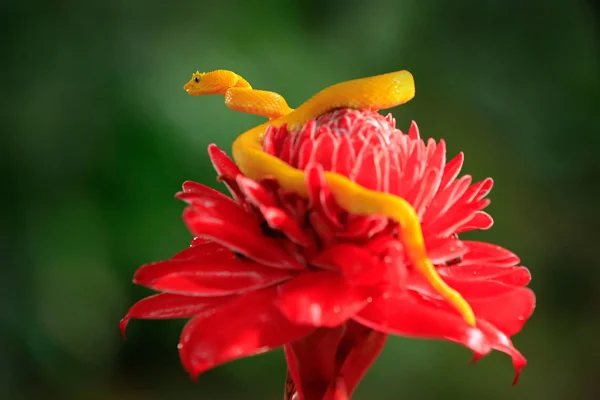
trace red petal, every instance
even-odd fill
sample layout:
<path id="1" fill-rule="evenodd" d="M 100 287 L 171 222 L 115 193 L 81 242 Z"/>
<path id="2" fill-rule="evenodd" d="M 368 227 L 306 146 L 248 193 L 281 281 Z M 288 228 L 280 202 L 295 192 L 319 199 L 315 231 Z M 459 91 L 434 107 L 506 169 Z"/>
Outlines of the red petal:
<path id="1" fill-rule="evenodd" d="M 226 153 L 215 145 L 211 143 L 208 148 L 209 155 L 215 169 L 218 173 L 220 175 L 234 179 L 235 179 L 237 175 L 242 174 L 238 166 L 232 161 Z"/>
<path id="2" fill-rule="evenodd" d="M 419 140 L 420 138 L 419 127 L 418 129 L 417 123 L 413 120 L 411 123 L 408 133 L 408 137 L 414 140 Z"/>
<path id="3" fill-rule="evenodd" d="M 483 319 L 493 325 L 504 334 L 510 337 L 514 335 L 520 331 L 525 323 L 531 316 L 535 307 L 535 295 L 530 289 L 524 288 L 513 288 L 513 290 L 502 295 L 491 297 L 476 299 L 471 299 L 465 296 L 478 319 Z"/>
<path id="4" fill-rule="evenodd" d="M 516 372 L 513 382 L 513 386 L 517 383 L 522 369 L 527 363 L 525 359 L 519 351 L 515 349 L 512 342 L 505 334 L 501 332 L 488 322 L 478 320 L 477 325 L 486 336 L 488 340 L 491 344 L 493 349 L 504 352 L 512 358 L 512 362 Z"/>
<path id="5" fill-rule="evenodd" d="M 351 285 L 338 273 L 327 271 L 320 271 L 301 274 L 284 284 L 278 287 L 278 307 L 290 320 L 297 324 L 332 327 L 337 326 L 354 315 L 367 304 L 369 297 L 365 291 Z"/>
<path id="6" fill-rule="evenodd" d="M 297 151 L 299 146 L 292 140 L 291 136 L 287 130 L 287 124 L 283 124 L 280 128 L 279 132 L 286 131 L 286 137 L 282 141 L 281 147 L 277 156 L 282 160 L 293 166 L 295 165 L 295 159 L 297 156 Z M 309 121 L 307 124 L 311 122 Z"/>
<path id="7" fill-rule="evenodd" d="M 347 217 L 344 230 L 337 233 L 337 237 L 350 240 L 351 241 L 355 239 L 362 240 L 365 238 L 370 238 L 379 233 L 384 229 L 389 226 L 389 221 L 387 218 L 380 215 L 372 215 L 366 216 L 351 214 Z"/>
<path id="8" fill-rule="evenodd" d="M 472 308 L 477 318 L 484 319 L 497 327 L 501 331 L 510 336 L 520 331 L 524 323 L 531 315 L 535 306 L 535 297 L 531 290 L 501 283 L 491 280 L 469 280 L 459 279 L 449 276 L 445 276 L 444 281 L 462 295 Z M 432 299 L 437 299 L 436 307 L 445 309 L 448 313 L 454 311 L 437 292 L 433 291 L 430 284 L 426 282 L 419 276 L 411 273 L 408 287 Z"/>
<path id="9" fill-rule="evenodd" d="M 337 240 L 335 227 L 331 220 L 322 213 L 318 212 L 310 212 L 308 215 L 309 224 L 313 231 L 315 232 L 322 247 L 326 248 L 332 246 Z"/>
<path id="10" fill-rule="evenodd" d="M 311 158 L 312 152 L 313 154 L 314 142 L 311 140 L 304 140 L 298 147 L 298 156 L 297 169 L 305 170 Z"/>
<path id="11" fill-rule="evenodd" d="M 444 279 L 448 285 L 452 287 L 460 293 L 468 300 L 473 299 L 487 298 L 504 295 L 507 293 L 511 293 L 517 288 L 514 286 L 505 284 L 489 280 L 461 280 L 450 277 L 445 277 Z"/>
<path id="12" fill-rule="evenodd" d="M 368 285 L 382 283 L 385 278 L 385 268 L 381 266 L 376 257 L 368 251 L 363 248 L 354 245 L 342 243 L 335 245 L 324 250 L 309 261 L 309 264 L 322 268 L 338 270 L 344 274 L 350 283 L 357 285 Z"/>
<path id="13" fill-rule="evenodd" d="M 134 304 L 120 323 L 121 332 L 125 337 L 125 330 L 130 319 L 164 319 L 187 318 L 202 312 L 211 311 L 225 304 L 234 298 L 234 296 L 221 297 L 215 298 L 201 298 L 162 293 L 145 298 Z"/>
<path id="14" fill-rule="evenodd" d="M 535 306 L 535 297 L 532 291 L 528 289 L 505 284 L 490 280 L 462 280 L 447 276 L 443 278 L 447 284 L 460 293 L 469 304 L 478 319 L 483 319 L 491 323 L 507 335 L 513 335 L 520 331 L 524 323 L 531 315 Z M 429 298 L 438 300 L 434 303 L 437 308 L 452 312 L 454 311 L 437 292 L 433 291 L 429 283 L 425 282 L 421 277 L 411 273 L 408 286 Z"/>
<path id="15" fill-rule="evenodd" d="M 359 185 L 368 189 L 376 191 L 381 191 L 382 185 L 382 176 L 381 159 L 371 147 L 366 151 L 362 151 L 357 155 L 356 162 L 350 175 L 349 174 L 350 179 L 357 183 Z"/>
<path id="16" fill-rule="evenodd" d="M 308 246 L 309 242 L 308 238 L 297 223 L 279 207 L 278 203 L 271 193 L 263 186 L 255 181 L 240 175 L 237 179 L 237 183 L 252 205 L 259 209 L 262 215 L 270 227 L 283 233 L 291 240 L 302 246 Z"/>
<path id="17" fill-rule="evenodd" d="M 476 211 L 471 219 L 463 225 L 457 229 L 455 233 L 459 234 L 465 232 L 475 230 L 485 230 L 491 228 L 494 222 L 493 219 L 490 215 L 483 211 Z"/>
<path id="18" fill-rule="evenodd" d="M 288 321 L 274 305 L 276 294 L 275 288 L 269 288 L 243 295 L 211 313 L 206 313 L 196 316 L 184 327 L 179 344 L 180 357 L 184 366 L 190 375 L 195 378 L 201 373 L 218 365 L 239 358 L 254 355 L 266 352 L 298 339 L 310 333 L 315 328 L 294 325 Z"/>
<path id="19" fill-rule="evenodd" d="M 231 199 L 215 191 L 217 194 L 213 195 L 206 192 L 202 193 L 192 192 L 181 192 L 176 194 L 176 198 L 184 201 L 193 207 L 197 212 L 205 215 L 210 218 L 226 221 L 234 221 L 239 224 L 258 225 L 258 219 L 252 214 L 248 212 L 237 203 Z"/>
<path id="20" fill-rule="evenodd" d="M 427 254 L 431 261 L 435 265 L 439 265 L 462 257 L 469 249 L 459 240 L 451 238 L 437 238 L 429 239 L 426 240 Z"/>
<path id="21" fill-rule="evenodd" d="M 235 180 L 236 176 L 240 175 L 241 172 L 235 163 L 228 157 L 226 153 L 213 144 L 208 147 L 209 156 L 215 169 L 219 175 L 219 180 L 225 183 L 230 192 L 235 199 L 242 204 L 246 203 L 244 197 Z"/>
<path id="22" fill-rule="evenodd" d="M 158 291 L 195 296 L 220 296 L 239 293 L 258 289 L 278 283 L 291 277 L 285 270 L 270 268 L 251 261 L 232 258 L 234 259 L 195 261 L 166 261 L 149 264 L 139 268 L 134 277 L 134 282 Z"/>
<path id="23" fill-rule="evenodd" d="M 278 130 L 274 125 L 268 125 L 263 135 L 263 139 L 262 143 L 263 147 L 263 151 L 271 155 L 276 155 L 278 153 L 278 149 L 280 144 L 280 138 L 277 134 Z"/>
<path id="24" fill-rule="evenodd" d="M 478 328 L 469 326 L 458 314 L 447 311 L 409 292 L 403 293 L 391 293 L 384 297 L 378 297 L 353 318 L 358 322 L 375 330 L 404 336 L 448 340 L 460 343 L 469 348 L 479 355 L 486 355 L 490 350 L 490 344 L 484 335 Z"/>
<path id="25" fill-rule="evenodd" d="M 185 181 L 182 185 L 182 190 L 185 192 L 192 192 L 196 191 L 201 192 L 207 188 L 206 186 L 196 182 L 192 181 Z M 213 190 L 215 189 L 210 189 Z"/>
<path id="26" fill-rule="evenodd" d="M 464 230 L 464 226 L 468 225 L 472 221 L 475 216 L 475 214 L 489 205 L 490 201 L 489 199 L 484 199 L 467 205 L 455 204 L 448 210 L 446 210 L 444 214 L 439 216 L 434 222 L 426 227 L 426 232 L 435 232 L 435 234 L 441 237 L 447 237 Z"/>
<path id="27" fill-rule="evenodd" d="M 424 230 L 430 230 L 436 232 L 436 228 L 429 226 L 437 226 L 438 220 L 442 218 L 448 218 L 449 211 L 460 197 L 462 196 L 469 187 L 472 178 L 468 175 L 466 175 L 453 182 L 447 187 L 438 192 L 425 212 L 423 218 Z M 450 216 L 454 216 L 457 212 L 452 212 Z"/>
<path id="28" fill-rule="evenodd" d="M 206 197 L 207 198 L 214 198 L 221 202 L 229 202 L 231 206 L 240 207 L 233 199 L 214 189 L 204 185 L 191 181 L 185 181 L 182 185 L 183 192 L 177 193 L 175 197 L 183 200 Z"/>
<path id="29" fill-rule="evenodd" d="M 233 259 L 236 257 L 230 249 L 217 243 L 208 241 L 205 239 L 195 237 L 192 246 L 178 253 L 171 258 L 171 260 L 176 261 L 190 260 L 203 261 L 213 260 L 217 259 L 221 260 L 226 259 Z"/>
<path id="30" fill-rule="evenodd" d="M 330 129 L 323 129 L 318 131 L 318 136 L 315 142 L 311 157 L 309 161 L 309 164 L 321 165 L 323 169 L 328 171 L 332 169 L 332 160 L 336 145 L 336 139 Z"/>
<path id="31" fill-rule="evenodd" d="M 306 169 L 306 182 L 309 192 L 309 207 L 311 207 L 313 211 L 320 213 L 328 219 L 331 224 L 337 227 L 342 227 L 337 214 L 338 207 L 325 180 L 323 168 L 319 165 L 309 164 Z"/>
<path id="32" fill-rule="evenodd" d="M 475 241 L 467 241 L 463 240 L 462 242 L 467 246 L 469 250 L 465 255 L 460 265 L 480 264 L 484 263 L 489 264 L 493 264 L 511 266 L 516 264 L 520 261 L 518 256 L 508 250 L 496 245 L 488 243 Z"/>
<path id="33" fill-rule="evenodd" d="M 399 195 L 402 188 L 402 174 L 403 176 L 402 167 L 400 161 L 400 156 L 399 152 L 390 150 L 388 153 L 389 161 L 389 187 L 388 189 L 390 194 Z"/>
<path id="34" fill-rule="evenodd" d="M 457 280 L 485 280 L 492 281 L 514 286 L 525 286 L 531 281 L 531 275 L 528 269 L 524 267 L 481 264 L 476 264 L 462 265 L 460 264 L 447 267 L 438 267 L 437 270 L 442 277 L 451 277 Z"/>
<path id="35" fill-rule="evenodd" d="M 440 189 L 444 189 L 455 180 L 459 173 L 462 167 L 464 160 L 464 153 L 460 152 L 460 153 L 446 164 L 444 168 L 444 171 L 440 185 Z"/>
<path id="36" fill-rule="evenodd" d="M 263 187 L 256 181 L 241 175 L 237 175 L 236 181 L 246 197 L 249 201 L 252 204 L 256 207 L 266 206 L 273 207 L 277 206 L 277 203 L 274 197 Z"/>
<path id="37" fill-rule="evenodd" d="M 408 198 L 408 197 L 421 175 L 423 164 L 423 142 L 412 142 L 412 151 L 405 161 L 405 166 L 403 170 L 402 182 L 402 186 L 400 189 L 399 196 L 406 199 L 409 203 L 413 204 L 414 198 Z"/>
<path id="38" fill-rule="evenodd" d="M 281 209 L 276 207 L 261 207 L 261 212 L 270 228 L 280 231 L 292 241 L 300 246 L 307 247 L 310 243 L 309 239 L 295 221 Z"/>
<path id="39" fill-rule="evenodd" d="M 343 135 L 338 138 L 338 145 L 334 150 L 333 157 L 332 155 L 333 161 L 332 170 L 337 173 L 344 176 L 348 176 L 350 173 L 355 163 L 355 155 L 349 139 L 347 135 Z"/>
<path id="40" fill-rule="evenodd" d="M 187 208 L 184 212 L 184 219 L 190 230 L 195 236 L 204 237 L 209 237 L 219 243 L 239 252 L 256 261 L 269 266 L 286 269 L 294 269 L 299 270 L 305 268 L 302 264 L 292 256 L 278 246 L 277 241 L 261 235 L 259 226 L 250 226 L 247 224 L 240 224 L 239 221 L 225 220 L 208 217 L 192 208 Z"/>
<path id="41" fill-rule="evenodd" d="M 477 201 L 481 200 L 488 194 L 491 189 L 493 185 L 493 181 L 490 177 L 483 180 L 475 183 L 474 183 L 468 187 L 468 189 L 455 201 L 457 205 L 459 204 L 464 206 Z"/>
<path id="42" fill-rule="evenodd" d="M 441 177 L 440 169 L 431 166 L 428 167 L 416 186 L 410 194 L 405 198 L 410 201 L 419 217 L 422 218 L 427 207 L 431 202 L 437 191 Z"/>

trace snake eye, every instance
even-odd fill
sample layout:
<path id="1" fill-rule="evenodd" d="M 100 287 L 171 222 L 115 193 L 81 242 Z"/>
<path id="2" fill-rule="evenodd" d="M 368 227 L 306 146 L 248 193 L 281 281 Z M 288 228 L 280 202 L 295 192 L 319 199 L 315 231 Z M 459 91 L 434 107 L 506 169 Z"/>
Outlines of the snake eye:
<path id="1" fill-rule="evenodd" d="M 198 83 L 200 82 L 200 78 L 199 76 L 195 76 L 194 79 L 195 82 Z"/>

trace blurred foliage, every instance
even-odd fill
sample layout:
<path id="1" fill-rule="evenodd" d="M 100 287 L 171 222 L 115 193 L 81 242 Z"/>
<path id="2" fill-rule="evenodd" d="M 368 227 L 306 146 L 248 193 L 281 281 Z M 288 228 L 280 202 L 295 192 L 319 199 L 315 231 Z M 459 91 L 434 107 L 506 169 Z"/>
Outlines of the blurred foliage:
<path id="1" fill-rule="evenodd" d="M 424 136 L 447 139 L 450 155 L 466 151 L 465 171 L 478 179 L 491 175 L 496 181 L 489 210 L 497 222 L 491 231 L 472 234 L 477 239 L 495 242 L 516 252 L 533 273 L 539 309 L 514 342 L 530 361 L 518 386 L 510 388 L 513 370 L 507 357 L 496 353 L 471 367 L 467 350 L 449 343 L 392 338 L 357 393 L 356 399 L 600 399 L 600 371 L 595 362 L 600 353 L 600 267 L 598 257 L 599 94 L 598 4 L 579 0 L 436 1 L 432 0 L 238 1 L 139 1 L 4 1 L 0 3 L 3 85 L 0 149 L 4 194 L 1 198 L 0 285 L 0 399 L 280 399 L 286 371 L 280 351 L 224 365 L 191 382 L 179 363 L 176 345 L 183 321 L 132 322 L 127 343 L 121 340 L 117 323 L 133 302 L 149 293 L 129 283 L 135 268 L 143 263 L 166 258 L 187 245 L 190 237 L 179 217 L 184 206 L 172 197 L 185 179 L 219 187 L 205 152 L 211 141 L 228 150 L 233 137 L 261 119 L 229 111 L 218 98 L 189 98 L 181 89 L 193 71 L 226 68 L 240 73 L 256 87 L 281 92 L 293 106 L 334 82 L 407 68 L 415 74 L 418 97 L 394 111 L 401 129 L 416 119 Z"/>

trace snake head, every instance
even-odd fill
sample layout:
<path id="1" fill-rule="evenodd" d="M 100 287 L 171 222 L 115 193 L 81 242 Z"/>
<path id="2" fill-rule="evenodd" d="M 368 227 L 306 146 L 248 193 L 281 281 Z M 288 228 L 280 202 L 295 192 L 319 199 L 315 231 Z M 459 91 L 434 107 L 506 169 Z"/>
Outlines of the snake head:
<path id="1" fill-rule="evenodd" d="M 193 96 L 197 96 L 219 94 L 224 95 L 227 89 L 231 87 L 230 76 L 226 73 L 229 71 L 222 71 L 218 70 L 215 71 L 204 73 L 197 72 L 193 74 L 191 79 L 184 85 L 184 90 Z"/>
<path id="2" fill-rule="evenodd" d="M 206 80 L 202 78 L 207 74 L 205 73 L 196 72 L 192 74 L 192 78 L 184 85 L 184 90 L 190 94 L 194 96 L 211 94 L 208 90 Z"/>

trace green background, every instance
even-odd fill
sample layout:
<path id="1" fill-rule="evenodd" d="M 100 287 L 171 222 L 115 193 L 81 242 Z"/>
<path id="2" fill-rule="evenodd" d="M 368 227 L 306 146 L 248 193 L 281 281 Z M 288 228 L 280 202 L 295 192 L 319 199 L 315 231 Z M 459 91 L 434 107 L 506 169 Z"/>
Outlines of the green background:
<path id="1" fill-rule="evenodd" d="M 403 131 L 416 119 L 424 137 L 446 138 L 450 157 L 462 150 L 467 154 L 464 171 L 479 179 L 490 176 L 496 180 L 489 211 L 497 221 L 492 229 L 469 237 L 496 243 L 515 251 L 532 271 L 538 309 L 514 342 L 529 360 L 518 386 L 511 388 L 513 370 L 508 357 L 497 352 L 470 366 L 470 352 L 452 343 L 392 338 L 359 388 L 355 399 L 600 399 L 600 297 L 598 184 L 599 88 L 598 4 L 579 0 L 436 1 L 432 0 L 378 1 L 181 1 L 170 4 L 160 1 L 2 1 L 1 6 L 2 75 L 0 161 L 2 174 L 0 262 L 0 399 L 90 399 L 281 399 L 286 364 L 280 351 L 227 364 L 191 381 L 179 363 L 176 346 L 183 321 L 133 321 L 126 343 L 119 336 L 118 321 L 135 301 L 150 293 L 130 283 L 138 265 L 166 258 L 186 246 L 191 238 L 180 218 L 184 205 L 172 197 L 185 179 L 219 187 L 205 150 L 210 142 L 229 150 L 233 137 L 262 120 L 258 117 L 232 113 L 219 98 L 190 98 L 181 88 L 194 72 L 224 68 L 236 71 L 257 87 L 280 92 L 293 107 L 324 87 L 340 81 L 408 68 L 416 78 L 417 96 L 412 102 L 393 111 Z"/>

